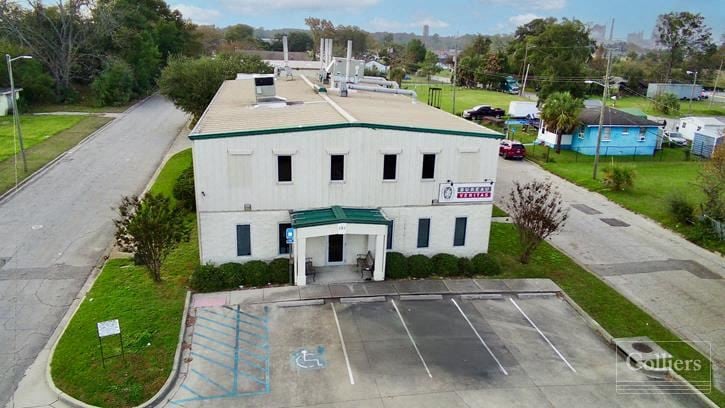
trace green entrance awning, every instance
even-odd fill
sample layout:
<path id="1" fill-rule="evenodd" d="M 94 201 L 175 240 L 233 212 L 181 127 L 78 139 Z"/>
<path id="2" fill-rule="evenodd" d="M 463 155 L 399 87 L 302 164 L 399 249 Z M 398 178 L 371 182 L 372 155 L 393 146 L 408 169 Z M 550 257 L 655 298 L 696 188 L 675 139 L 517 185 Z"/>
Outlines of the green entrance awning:
<path id="1" fill-rule="evenodd" d="M 336 206 L 331 206 L 333 207 L 308 210 L 295 211 L 291 213 L 291 223 L 294 228 L 301 228 L 315 226 L 343 223 L 362 224 L 388 224 L 389 222 L 379 209 L 361 208 L 351 208 Z"/>

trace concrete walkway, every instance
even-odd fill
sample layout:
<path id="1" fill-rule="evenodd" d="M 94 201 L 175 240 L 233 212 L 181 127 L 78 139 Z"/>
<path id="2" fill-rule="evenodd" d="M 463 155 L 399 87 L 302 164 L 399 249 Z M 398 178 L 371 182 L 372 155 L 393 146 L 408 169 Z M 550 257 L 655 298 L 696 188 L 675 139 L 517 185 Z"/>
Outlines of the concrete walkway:
<path id="1" fill-rule="evenodd" d="M 547 179 L 557 186 L 567 204 L 572 206 L 569 219 L 563 231 L 551 239 L 552 243 L 576 261 L 598 275 L 606 282 L 683 338 L 692 341 L 711 341 L 713 356 L 717 365 L 715 380 L 719 389 L 725 389 L 725 266 L 725 258 L 699 247 L 647 218 L 633 213 L 608 200 L 602 195 L 588 191 L 549 173 L 533 163 L 500 160 L 496 190 L 496 203 L 505 209 L 504 201 L 514 182 Z M 696 342 L 695 347 L 707 353 L 707 344 Z"/>

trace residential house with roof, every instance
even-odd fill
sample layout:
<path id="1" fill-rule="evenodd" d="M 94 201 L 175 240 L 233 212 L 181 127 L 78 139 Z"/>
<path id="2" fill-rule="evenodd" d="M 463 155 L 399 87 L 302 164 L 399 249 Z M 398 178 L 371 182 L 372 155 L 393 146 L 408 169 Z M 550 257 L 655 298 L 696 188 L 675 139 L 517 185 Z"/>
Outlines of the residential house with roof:
<path id="1" fill-rule="evenodd" d="M 701 132 L 715 135 L 725 130 L 725 121 L 723 121 L 717 117 L 697 117 L 691 116 L 689 117 L 684 117 L 679 119 L 677 130 L 684 138 L 690 141 L 693 141 L 696 133 Z"/>
<path id="2" fill-rule="evenodd" d="M 359 280 L 362 274 L 355 269 L 360 259 L 372 264 L 372 280 L 385 278 L 386 251 L 396 251 L 407 255 L 448 253 L 460 256 L 471 256 L 488 251 L 489 236 L 500 133 L 415 101 L 411 96 L 373 92 L 369 89 L 348 89 L 347 95 L 315 82 L 318 72 L 296 73 L 291 81 L 263 75 L 244 76 L 224 82 L 189 136 L 192 142 L 201 262 L 217 263 L 291 258 L 296 285 L 318 282 Z"/>
<path id="3" fill-rule="evenodd" d="M 613 108 L 605 107 L 602 128 L 600 154 L 612 156 L 623 155 L 653 155 L 658 145 L 663 124 Z M 561 148 L 567 150 L 572 150 L 587 155 L 594 155 L 596 151 L 597 140 L 599 128 L 600 108 L 584 108 L 578 118 L 580 124 L 572 134 L 562 135 Z M 555 147 L 556 143 L 555 129 L 548 129 L 542 123 L 536 142 L 545 144 L 551 147 Z"/>

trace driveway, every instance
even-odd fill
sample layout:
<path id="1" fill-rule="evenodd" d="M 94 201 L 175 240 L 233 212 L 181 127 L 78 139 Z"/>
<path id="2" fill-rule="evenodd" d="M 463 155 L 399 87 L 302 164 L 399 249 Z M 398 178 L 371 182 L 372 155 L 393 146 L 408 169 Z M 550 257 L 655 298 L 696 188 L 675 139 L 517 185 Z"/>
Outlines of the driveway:
<path id="1" fill-rule="evenodd" d="M 690 242 L 645 217 L 633 213 L 608 200 L 602 195 L 590 192 L 558 177 L 529 162 L 499 161 L 496 202 L 501 205 L 515 181 L 527 181 L 535 179 L 549 179 L 558 187 L 566 203 L 571 206 L 569 219 L 562 232 L 551 239 L 552 243 L 576 261 L 595 273 L 633 302 L 642 307 L 658 320 L 687 340 L 711 342 L 713 355 L 717 366 L 715 382 L 721 390 L 725 388 L 725 283 L 725 259 Z M 707 347 L 701 343 L 695 345 L 707 354 Z"/>
<path id="2" fill-rule="evenodd" d="M 4 406 L 25 371 L 45 344 L 90 273 L 100 260 L 113 237 L 114 207 L 124 195 L 140 193 L 186 120 L 186 116 L 162 96 L 152 96 L 141 104 L 123 114 L 91 139 L 69 151 L 65 157 L 17 193 L 0 203 L 0 342 L 3 346 L 0 352 L 0 406 Z"/>

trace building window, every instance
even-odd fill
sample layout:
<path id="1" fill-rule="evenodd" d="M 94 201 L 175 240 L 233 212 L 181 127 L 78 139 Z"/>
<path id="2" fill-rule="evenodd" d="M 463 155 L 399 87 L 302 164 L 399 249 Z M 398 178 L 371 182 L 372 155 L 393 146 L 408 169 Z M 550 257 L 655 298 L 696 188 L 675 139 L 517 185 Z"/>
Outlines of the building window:
<path id="1" fill-rule="evenodd" d="M 277 156 L 278 166 L 278 182 L 292 182 L 292 156 L 286 155 Z"/>
<path id="2" fill-rule="evenodd" d="M 330 181 L 344 181 L 344 155 L 330 155 Z"/>
<path id="3" fill-rule="evenodd" d="M 435 164 L 436 154 L 424 154 L 423 157 L 422 175 L 422 179 L 434 179 L 435 169 Z"/>
<path id="4" fill-rule="evenodd" d="M 459 217 L 455 219 L 455 223 L 454 238 L 453 246 L 465 246 L 467 219 L 466 217 Z"/>
<path id="5" fill-rule="evenodd" d="M 582 140 L 584 139 L 584 129 L 583 127 L 579 129 L 578 134 L 578 138 Z"/>
<path id="6" fill-rule="evenodd" d="M 289 244 L 287 244 L 286 231 L 288 228 L 292 228 L 290 223 L 279 223 L 278 228 L 279 253 L 280 254 L 289 254 L 290 252 Z"/>
<path id="7" fill-rule="evenodd" d="M 427 248 L 429 245 L 430 221 L 431 220 L 427 218 L 419 219 L 418 227 L 417 244 L 417 248 Z"/>
<path id="8" fill-rule="evenodd" d="M 682 122 L 681 127 L 682 129 L 686 128 L 687 122 Z"/>
<path id="9" fill-rule="evenodd" d="M 622 133 L 621 131 L 622 136 L 628 136 L 629 134 L 629 129 L 627 128 L 622 129 Z"/>
<path id="10" fill-rule="evenodd" d="M 383 180 L 396 180 L 397 155 L 393 154 L 385 154 L 384 159 Z"/>
<path id="11" fill-rule="evenodd" d="M 601 140 L 604 141 L 611 141 L 611 128 L 607 127 L 606 127 L 602 129 L 602 136 Z"/>
<path id="12" fill-rule="evenodd" d="M 392 249 L 393 235 L 393 221 L 391 220 L 388 225 L 387 228 L 387 238 L 386 247 L 387 251 Z"/>
<path id="13" fill-rule="evenodd" d="M 646 139 L 646 135 L 647 129 L 643 127 L 639 129 L 639 141 L 643 141 Z"/>
<path id="14" fill-rule="evenodd" d="M 251 255 L 251 246 L 250 229 L 250 225 L 236 225 L 237 247 L 237 256 L 247 256 Z"/>

